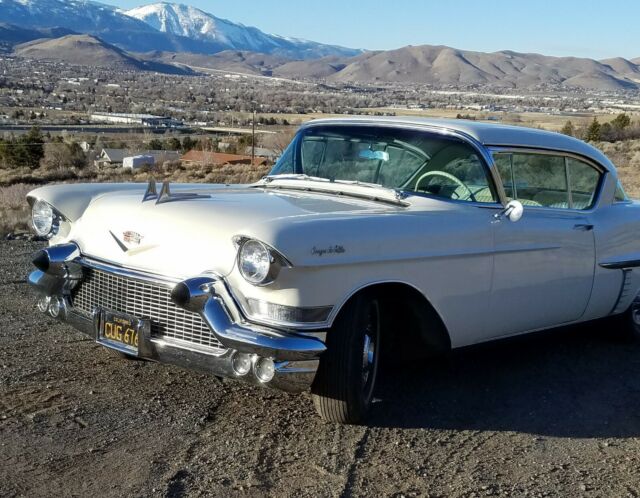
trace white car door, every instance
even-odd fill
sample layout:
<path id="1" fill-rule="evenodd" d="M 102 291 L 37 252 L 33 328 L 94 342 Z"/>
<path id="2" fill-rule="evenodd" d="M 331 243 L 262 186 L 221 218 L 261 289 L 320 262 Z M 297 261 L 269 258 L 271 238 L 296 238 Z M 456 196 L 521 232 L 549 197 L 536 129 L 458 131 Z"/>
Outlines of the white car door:
<path id="1" fill-rule="evenodd" d="M 602 174 L 592 165 L 573 158 L 545 153 L 513 152 L 494 154 L 495 161 L 508 197 L 518 199 L 524 206 L 524 214 L 520 221 L 513 223 L 504 218 L 494 222 L 494 244 L 495 256 L 490 308 L 493 322 L 490 328 L 490 337 L 509 335 L 558 325 L 579 320 L 586 310 L 593 285 L 595 256 L 594 226 L 590 222 L 589 210 L 593 206 Z"/>

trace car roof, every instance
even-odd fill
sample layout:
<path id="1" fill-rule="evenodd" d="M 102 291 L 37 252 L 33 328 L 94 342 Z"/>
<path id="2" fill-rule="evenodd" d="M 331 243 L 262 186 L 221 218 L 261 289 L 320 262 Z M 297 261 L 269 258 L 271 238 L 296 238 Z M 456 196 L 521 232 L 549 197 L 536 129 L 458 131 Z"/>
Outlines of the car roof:
<path id="1" fill-rule="evenodd" d="M 512 146 L 568 152 L 589 158 L 608 170 L 615 173 L 615 166 L 600 150 L 581 140 L 562 134 L 538 129 L 460 119 L 440 119 L 405 116 L 391 117 L 370 117 L 327 118 L 314 120 L 305 123 L 304 127 L 326 124 L 350 124 L 403 125 L 421 127 L 440 128 L 456 132 L 470 137 L 485 146 L 497 146 L 508 147 Z"/>

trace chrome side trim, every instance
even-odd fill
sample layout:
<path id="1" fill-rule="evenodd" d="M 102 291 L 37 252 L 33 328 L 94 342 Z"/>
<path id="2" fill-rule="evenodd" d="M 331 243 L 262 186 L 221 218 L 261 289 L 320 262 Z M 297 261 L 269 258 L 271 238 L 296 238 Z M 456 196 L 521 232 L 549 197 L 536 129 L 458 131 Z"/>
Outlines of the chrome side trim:
<path id="1" fill-rule="evenodd" d="M 609 262 L 603 262 L 599 263 L 599 266 L 606 269 L 616 270 L 625 269 L 629 269 L 633 268 L 640 267 L 640 258 L 635 260 L 628 260 Z"/>
<path id="2" fill-rule="evenodd" d="M 615 304 L 610 313 L 611 314 L 616 314 L 621 313 L 627 309 L 631 304 L 635 296 L 632 293 L 631 280 L 630 276 L 633 270 L 630 269 L 622 269 L 622 282 L 619 294 Z"/>

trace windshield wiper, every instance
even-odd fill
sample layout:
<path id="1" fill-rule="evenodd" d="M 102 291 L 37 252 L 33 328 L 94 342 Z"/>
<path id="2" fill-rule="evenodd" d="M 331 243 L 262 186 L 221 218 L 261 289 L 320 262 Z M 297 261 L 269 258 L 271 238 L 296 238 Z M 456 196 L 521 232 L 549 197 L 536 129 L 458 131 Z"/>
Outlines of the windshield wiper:
<path id="1" fill-rule="evenodd" d="M 409 194 L 405 191 L 397 188 L 388 187 L 382 186 L 384 185 L 368 182 L 364 182 L 357 180 L 334 180 L 335 184 L 336 183 L 361 186 L 369 188 L 382 189 L 386 191 L 391 192 L 395 195 L 397 199 L 401 200 L 406 198 Z"/>
<path id="2" fill-rule="evenodd" d="M 263 181 L 267 184 L 275 180 L 300 180 L 313 181 L 332 184 L 352 185 L 357 186 L 375 189 L 381 189 L 394 195 L 397 201 L 401 201 L 405 199 L 409 196 L 409 193 L 401 189 L 386 187 L 380 184 L 359 181 L 357 180 L 330 179 L 301 173 L 297 174 L 293 173 L 294 174 L 286 174 L 270 175 L 263 178 Z"/>
<path id="3" fill-rule="evenodd" d="M 269 183 L 274 180 L 299 180 L 318 181 L 330 183 L 331 181 L 330 179 L 303 174 L 290 174 L 286 173 L 288 174 L 269 175 L 263 178 L 264 183 Z"/>

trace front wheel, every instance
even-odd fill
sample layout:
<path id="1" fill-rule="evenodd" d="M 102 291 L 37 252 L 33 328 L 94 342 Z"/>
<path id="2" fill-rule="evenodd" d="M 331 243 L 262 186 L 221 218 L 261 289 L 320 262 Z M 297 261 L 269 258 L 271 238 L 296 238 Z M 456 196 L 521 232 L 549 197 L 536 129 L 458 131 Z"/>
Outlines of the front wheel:
<path id="1" fill-rule="evenodd" d="M 373 397 L 378 370 L 381 333 L 380 304 L 376 297 L 363 294 L 356 297 L 345 306 L 327 336 L 327 349 L 323 354 L 316 377 L 312 386 L 312 395 L 315 407 L 322 418 L 332 422 L 354 424 L 362 421 L 368 414 Z"/>
<path id="2" fill-rule="evenodd" d="M 640 294 L 634 300 L 628 310 L 620 315 L 614 317 L 616 336 L 626 342 L 640 342 Z"/>

